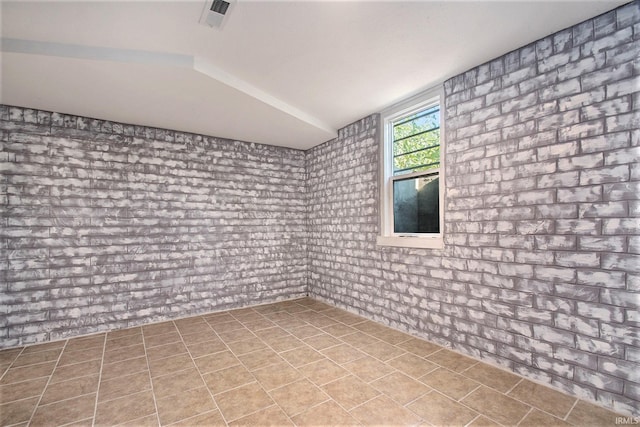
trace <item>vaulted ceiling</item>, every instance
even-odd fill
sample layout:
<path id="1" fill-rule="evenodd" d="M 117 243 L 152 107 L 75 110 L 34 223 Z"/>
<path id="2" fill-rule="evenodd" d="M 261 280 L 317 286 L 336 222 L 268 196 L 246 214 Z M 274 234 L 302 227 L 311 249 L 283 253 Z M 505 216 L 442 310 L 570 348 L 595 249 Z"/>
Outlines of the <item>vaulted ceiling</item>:
<path id="1" fill-rule="evenodd" d="M 274 145 L 306 149 L 334 137 L 339 128 L 475 66 L 562 29 L 609 10 L 627 1 L 270 1 L 238 0 L 226 17 L 222 28 L 212 28 L 198 23 L 202 12 L 212 0 L 154 2 L 150 1 L 91 1 L 67 2 L 49 1 L 4 1 L 0 3 L 2 41 L 0 91 L 0 103 Z"/>

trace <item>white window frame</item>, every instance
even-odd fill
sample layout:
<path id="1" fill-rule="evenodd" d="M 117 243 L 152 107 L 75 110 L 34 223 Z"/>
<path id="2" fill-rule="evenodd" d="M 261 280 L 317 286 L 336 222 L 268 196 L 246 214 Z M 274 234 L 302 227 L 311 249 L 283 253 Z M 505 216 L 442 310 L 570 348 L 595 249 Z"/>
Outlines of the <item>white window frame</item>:
<path id="1" fill-rule="evenodd" d="M 444 91 L 441 85 L 393 105 L 382 112 L 380 123 L 380 164 L 381 175 L 380 192 L 380 230 L 381 234 L 377 238 L 377 244 L 383 246 L 392 246 L 422 248 L 442 249 L 444 245 L 444 204 L 445 182 L 445 134 L 444 111 Z M 440 105 L 440 167 L 421 172 L 393 176 L 393 131 L 392 124 L 399 119 L 436 105 Z M 393 181 L 432 173 L 439 172 L 439 233 L 394 233 L 393 198 Z"/>

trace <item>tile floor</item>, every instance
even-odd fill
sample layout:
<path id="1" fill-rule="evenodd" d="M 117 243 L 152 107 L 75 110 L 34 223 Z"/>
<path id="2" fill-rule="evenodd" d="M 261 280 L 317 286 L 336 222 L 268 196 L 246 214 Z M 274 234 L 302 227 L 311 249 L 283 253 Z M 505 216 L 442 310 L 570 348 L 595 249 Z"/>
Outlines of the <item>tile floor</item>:
<path id="1" fill-rule="evenodd" d="M 0 351 L 0 426 L 76 425 L 185 426 L 208 425 L 249 426 L 284 425 L 467 425 L 474 426 L 497 425 L 614 425 L 616 414 L 467 357 L 310 299 L 302 299 L 280 303 L 194 317 L 57 342 Z"/>

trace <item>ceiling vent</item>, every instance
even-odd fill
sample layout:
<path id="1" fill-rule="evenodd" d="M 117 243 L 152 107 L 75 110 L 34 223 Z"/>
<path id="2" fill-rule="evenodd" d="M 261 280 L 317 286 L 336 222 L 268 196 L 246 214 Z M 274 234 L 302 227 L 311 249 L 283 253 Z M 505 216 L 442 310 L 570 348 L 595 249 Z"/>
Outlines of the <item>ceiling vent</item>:
<path id="1" fill-rule="evenodd" d="M 216 28 L 222 28 L 222 27 L 233 7 L 235 3 L 235 0 L 206 0 L 199 22 L 201 24 Z"/>

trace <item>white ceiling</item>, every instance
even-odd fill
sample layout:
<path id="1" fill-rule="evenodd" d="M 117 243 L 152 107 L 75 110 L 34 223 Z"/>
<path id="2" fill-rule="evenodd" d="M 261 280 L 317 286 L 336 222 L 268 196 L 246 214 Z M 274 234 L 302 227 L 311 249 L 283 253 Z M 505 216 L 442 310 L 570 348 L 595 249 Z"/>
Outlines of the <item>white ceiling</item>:
<path id="1" fill-rule="evenodd" d="M 622 0 L 576 1 L 266 1 L 240 0 L 226 17 L 222 30 L 198 24 L 203 7 L 212 0 L 156 2 L 146 1 L 95 1 L 65 2 L 45 1 L 0 2 L 2 45 L 0 88 L 0 103 L 275 145 L 306 149 L 333 138 L 339 128 L 464 71 L 552 33 L 626 3 Z"/>

